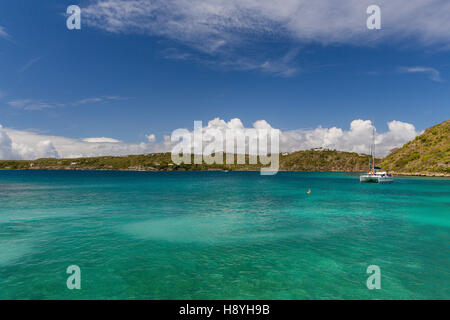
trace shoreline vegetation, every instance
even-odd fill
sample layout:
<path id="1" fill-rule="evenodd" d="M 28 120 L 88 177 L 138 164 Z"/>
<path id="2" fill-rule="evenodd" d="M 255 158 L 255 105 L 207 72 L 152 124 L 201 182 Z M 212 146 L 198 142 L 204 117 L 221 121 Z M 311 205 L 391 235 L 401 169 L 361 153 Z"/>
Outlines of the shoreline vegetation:
<path id="1" fill-rule="evenodd" d="M 224 164 L 206 164 L 204 160 L 201 164 L 194 164 L 194 156 L 191 154 L 191 164 L 183 164 L 177 165 L 172 162 L 171 153 L 157 153 L 153 154 L 120 156 L 91 157 L 58 159 L 54 158 L 46 158 L 34 160 L 0 160 L 0 170 L 87 170 L 110 171 L 258 171 L 263 167 L 269 167 L 261 164 L 249 164 L 251 156 L 245 155 L 245 164 L 237 164 L 237 155 L 234 155 L 234 164 L 225 164 L 226 154 L 217 154 L 210 157 L 222 157 Z M 282 153 L 279 157 L 279 171 L 318 172 L 346 172 L 353 173 L 367 172 L 370 155 L 332 150 L 307 150 L 290 153 Z M 393 175 L 403 176 L 450 177 L 450 173 L 447 167 L 447 172 L 413 171 L 390 171 Z M 384 158 L 376 158 L 376 166 L 384 163 Z"/>

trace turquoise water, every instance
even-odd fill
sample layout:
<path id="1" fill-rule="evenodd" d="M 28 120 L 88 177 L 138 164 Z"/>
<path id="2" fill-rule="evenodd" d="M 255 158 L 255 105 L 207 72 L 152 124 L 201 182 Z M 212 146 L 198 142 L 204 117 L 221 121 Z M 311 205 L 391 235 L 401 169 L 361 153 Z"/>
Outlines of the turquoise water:
<path id="1" fill-rule="evenodd" d="M 357 176 L 331 173 L 280 173 L 275 176 L 261 176 L 256 172 L 99 172 L 76 171 L 0 171 L 0 299 L 450 299 L 450 179 L 399 178 L 391 185 L 360 184 Z M 81 268 L 82 290 L 69 290 L 66 286 L 66 268 L 73 263 Z M 381 270 L 381 290 L 367 290 L 368 265 L 378 265 Z"/>

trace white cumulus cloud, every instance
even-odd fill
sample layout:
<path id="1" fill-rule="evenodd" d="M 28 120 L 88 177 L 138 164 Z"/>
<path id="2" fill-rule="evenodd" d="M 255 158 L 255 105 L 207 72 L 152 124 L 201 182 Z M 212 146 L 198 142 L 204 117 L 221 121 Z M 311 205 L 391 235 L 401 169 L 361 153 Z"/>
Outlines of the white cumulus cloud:
<path id="1" fill-rule="evenodd" d="M 372 139 L 373 126 L 371 120 L 364 120 L 358 119 L 351 122 L 349 130 L 334 127 L 330 128 L 325 128 L 319 127 L 313 130 L 295 130 L 283 132 L 281 139 L 282 149 L 289 152 L 300 150 L 305 150 L 315 148 L 325 148 L 351 152 L 364 153 L 369 153 Z M 384 156 L 388 154 L 390 150 L 401 146 L 416 137 L 419 133 L 412 124 L 399 121 L 391 121 L 388 124 L 389 131 L 382 133 L 376 132 L 375 136 L 376 150 L 377 156 Z"/>
<path id="2" fill-rule="evenodd" d="M 27 143 L 19 143 L 13 142 L 12 147 L 15 153 L 19 159 L 26 159 L 49 158 L 60 158 L 59 154 L 53 144 L 50 140 L 43 140 L 38 142 L 34 146 Z"/>
<path id="3" fill-rule="evenodd" d="M 3 129 L 12 141 L 13 150 L 17 159 L 34 159 L 42 157 L 46 157 L 53 153 L 55 157 L 65 158 L 88 157 L 92 157 L 106 155 L 116 155 L 141 154 L 150 152 L 148 144 L 144 143 L 138 143 L 134 144 L 122 142 L 118 140 L 110 138 L 87 138 L 87 142 L 82 139 L 69 138 L 60 136 L 41 135 L 33 132 L 11 129 Z M 49 145 L 39 144 L 43 141 L 49 141 L 58 154 L 54 153 Z M 45 146 L 48 153 L 42 153 Z"/>
<path id="4" fill-rule="evenodd" d="M 374 126 L 370 120 L 363 120 L 359 119 L 351 121 L 349 130 L 335 127 L 327 128 L 320 127 L 310 130 L 303 129 L 282 131 L 272 127 L 266 120 L 259 120 L 255 122 L 251 128 L 259 130 L 266 130 L 269 134 L 274 133 L 278 133 L 280 140 L 279 146 L 280 152 L 291 152 L 319 148 L 361 153 L 369 153 L 372 142 L 372 137 Z M 376 152 L 377 156 L 384 156 L 388 154 L 390 150 L 401 146 L 416 137 L 419 133 L 412 124 L 399 121 L 392 121 L 388 123 L 388 131 L 381 133 L 376 132 L 375 136 Z M 243 129 L 246 129 L 239 118 L 233 119 L 228 122 L 218 118 L 210 121 L 201 130 L 203 134 L 212 128 L 221 131 L 224 137 L 227 129 L 234 135 L 245 135 Z M 191 137 L 193 148 L 195 144 L 195 140 Z M 195 131 L 191 130 L 188 134 L 193 135 Z M 245 149 L 249 150 L 247 141 Z M 173 144 L 165 144 L 169 146 L 173 146 Z"/>
<path id="5" fill-rule="evenodd" d="M 153 134 L 148 134 L 150 135 L 146 135 L 146 140 L 147 138 L 148 142 L 152 143 L 156 141 L 156 136 Z"/>

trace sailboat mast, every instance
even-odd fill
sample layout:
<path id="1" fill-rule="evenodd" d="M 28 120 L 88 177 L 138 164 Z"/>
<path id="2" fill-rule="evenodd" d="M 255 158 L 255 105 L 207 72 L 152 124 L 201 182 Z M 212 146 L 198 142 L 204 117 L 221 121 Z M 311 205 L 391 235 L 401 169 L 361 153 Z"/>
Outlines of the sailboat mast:
<path id="1" fill-rule="evenodd" d="M 374 173 L 375 171 L 375 128 L 372 124 L 373 128 L 372 139 L 372 169 Z"/>

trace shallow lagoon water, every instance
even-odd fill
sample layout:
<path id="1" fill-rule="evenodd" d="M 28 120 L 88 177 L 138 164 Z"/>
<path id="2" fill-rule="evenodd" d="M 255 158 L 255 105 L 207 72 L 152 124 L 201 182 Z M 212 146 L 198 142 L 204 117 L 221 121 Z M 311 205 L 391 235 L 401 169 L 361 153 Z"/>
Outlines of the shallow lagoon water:
<path id="1" fill-rule="evenodd" d="M 0 299 L 304 299 L 450 299 L 450 179 L 399 178 L 391 185 L 360 184 L 357 176 L 334 173 L 318 173 L 282 172 L 274 176 L 260 176 L 258 172 L 160 172 L 68 171 L 0 171 Z M 82 289 L 70 291 L 66 286 L 66 268 L 74 263 L 82 269 Z M 373 263 L 381 268 L 382 290 L 368 290 L 366 268 Z"/>

